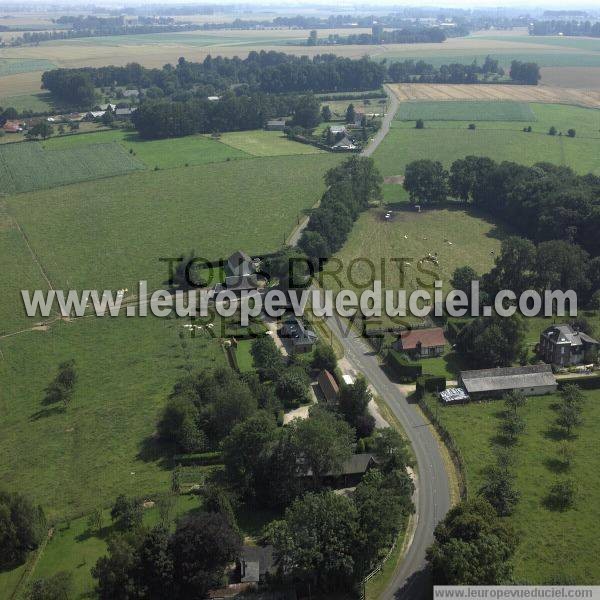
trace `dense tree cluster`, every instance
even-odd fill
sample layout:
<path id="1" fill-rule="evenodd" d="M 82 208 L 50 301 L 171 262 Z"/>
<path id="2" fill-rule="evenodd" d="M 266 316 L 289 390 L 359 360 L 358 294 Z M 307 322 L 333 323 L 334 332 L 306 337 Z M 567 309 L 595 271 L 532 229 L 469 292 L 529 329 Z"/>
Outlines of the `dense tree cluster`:
<path id="1" fill-rule="evenodd" d="M 500 77 L 504 75 L 504 70 L 499 64 L 498 60 L 488 55 L 481 66 L 476 61 L 471 64 L 451 63 L 437 67 L 422 60 L 417 61 L 410 59 L 391 63 L 388 68 L 388 76 L 391 81 L 401 83 L 417 82 L 422 83 L 451 83 L 455 84 L 476 83 L 481 79 L 487 79 L 491 77 Z"/>
<path id="2" fill-rule="evenodd" d="M 363 33 L 351 34 L 344 36 L 337 34 L 331 34 L 326 38 L 318 39 L 316 31 L 312 32 L 308 39 L 307 44 L 312 46 L 317 45 L 362 45 L 385 44 L 393 43 L 396 44 L 419 43 L 439 43 L 444 42 L 447 38 L 445 33 L 440 27 L 406 26 L 400 29 L 385 30 L 380 26 L 373 26 L 373 33 Z"/>
<path id="3" fill-rule="evenodd" d="M 113 537 L 108 541 L 108 554 L 100 558 L 91 571 L 97 582 L 97 592 L 100 600 L 132 600 L 142 598 L 151 598 L 155 600 L 172 600 L 194 598 L 204 598 L 208 590 L 223 585 L 225 570 L 238 555 L 242 541 L 236 530 L 224 515 L 218 512 L 205 512 L 185 519 L 179 522 L 175 531 L 171 534 L 168 528 L 160 525 L 148 530 L 141 527 Z"/>
<path id="4" fill-rule="evenodd" d="M 21 563 L 25 560 L 27 553 L 38 546 L 46 534 L 46 521 L 41 506 L 35 506 L 26 496 L 16 493 L 5 492 L 0 490 L 0 567 L 12 567 Z"/>
<path id="5" fill-rule="evenodd" d="M 575 36 L 600 37 L 600 21 L 593 22 L 588 20 L 542 20 L 534 21 L 530 28 L 530 35 L 556 35 L 560 34 L 566 36 Z"/>
<path id="6" fill-rule="evenodd" d="M 510 78 L 516 82 L 529 85 L 537 85 L 537 84 L 541 78 L 540 69 L 537 63 L 533 62 L 524 62 L 516 60 L 511 61 L 510 74 Z"/>
<path id="7" fill-rule="evenodd" d="M 353 156 L 338 166 L 326 172 L 325 181 L 328 188 L 321 200 L 320 206 L 311 213 L 309 222 L 297 245 L 312 259 L 325 259 L 341 248 L 347 238 L 358 215 L 368 207 L 370 202 L 381 198 L 383 178 L 371 159 Z"/>
<path id="8" fill-rule="evenodd" d="M 158 425 L 159 435 L 162 441 L 172 444 L 181 452 L 200 452 L 210 449 L 214 449 L 236 424 L 244 420 L 256 411 L 258 406 L 257 397 L 249 385 L 230 369 L 222 368 L 211 371 L 203 371 L 198 374 L 187 376 L 176 384 Z"/>
<path id="9" fill-rule="evenodd" d="M 512 583 L 512 565 L 511 560 L 517 545 L 515 533 L 506 521 L 498 517 L 493 507 L 483 497 L 462 502 L 450 509 L 443 521 L 436 527 L 434 534 L 435 541 L 429 549 L 427 554 L 433 573 L 434 583 L 440 585 L 504 585 Z"/>
<path id="10" fill-rule="evenodd" d="M 70 100 L 78 98 L 76 75 L 90 81 L 92 87 L 127 86 L 139 88 L 157 88 L 166 96 L 172 96 L 175 101 L 182 92 L 198 90 L 205 96 L 211 93 L 225 93 L 231 86 L 245 84 L 251 92 L 286 93 L 350 91 L 379 89 L 385 77 L 385 67 L 379 63 L 366 58 L 356 59 L 343 58 L 330 54 L 318 55 L 312 58 L 289 55 L 272 51 L 253 51 L 244 59 L 207 56 L 201 63 L 190 62 L 181 57 L 176 66 L 168 64 L 161 69 L 150 69 L 133 62 L 125 66 L 90 67 L 74 69 L 59 69 L 45 72 L 42 76 L 42 87 L 52 92 L 57 98 Z M 81 97 L 81 105 L 88 99 L 87 94 Z"/>
<path id="11" fill-rule="evenodd" d="M 273 543 L 278 557 L 279 574 L 283 579 L 302 582 L 324 591 L 352 590 L 378 561 L 397 535 L 406 517 L 413 511 L 412 496 L 414 486 L 406 470 L 406 443 L 392 430 L 384 430 L 377 439 L 379 466 L 370 470 L 359 484 L 352 498 L 326 491 L 318 493 L 310 492 L 294 501 L 286 510 L 284 518 L 269 525 L 265 535 L 267 541 Z"/>
<path id="12" fill-rule="evenodd" d="M 50 384 L 46 388 L 43 403 L 47 405 L 61 403 L 66 407 L 70 401 L 72 393 L 78 378 L 74 359 L 66 361 L 59 365 L 57 374 Z"/>

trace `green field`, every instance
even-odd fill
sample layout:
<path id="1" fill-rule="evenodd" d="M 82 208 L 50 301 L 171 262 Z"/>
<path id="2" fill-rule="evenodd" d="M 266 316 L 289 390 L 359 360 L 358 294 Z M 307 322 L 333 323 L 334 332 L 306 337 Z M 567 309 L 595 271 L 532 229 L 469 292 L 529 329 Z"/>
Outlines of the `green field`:
<path id="1" fill-rule="evenodd" d="M 51 138 L 44 142 L 44 147 L 49 150 L 61 150 L 114 142 L 119 144 L 136 159 L 142 162 L 149 168 L 157 167 L 161 169 L 197 165 L 249 157 L 247 153 L 229 147 L 202 135 L 196 135 L 170 139 L 146 141 L 139 138 L 135 132 L 126 131 L 122 129 L 114 129 L 85 134 L 68 135 Z"/>
<path id="2" fill-rule="evenodd" d="M 507 160 L 529 165 L 543 161 L 570 166 L 579 173 L 600 173 L 600 110 L 565 105 L 532 103 L 530 107 L 535 120 L 529 122 L 515 121 L 477 121 L 476 130 L 468 130 L 468 124 L 475 119 L 462 121 L 444 120 L 425 120 L 425 130 L 415 130 L 414 122 L 397 120 L 393 122 L 391 130 L 374 154 L 375 161 L 384 175 L 401 175 L 406 165 L 414 160 L 426 158 L 440 161 L 447 167 L 456 159 L 469 155 L 488 156 L 498 161 Z M 564 134 L 570 128 L 576 129 L 576 138 L 569 138 L 564 135 L 551 136 L 546 135 L 551 125 Z M 525 124 L 531 124 L 533 133 L 526 133 L 522 131 Z M 403 103 L 402 107 L 413 103 Z"/>
<path id="3" fill-rule="evenodd" d="M 408 294 L 415 289 L 432 289 L 434 278 L 444 281 L 444 289 L 450 289 L 449 280 L 454 269 L 459 266 L 470 265 L 479 273 L 487 272 L 493 264 L 494 256 L 491 252 L 497 253 L 505 232 L 484 217 L 458 209 L 442 209 L 426 211 L 419 213 L 404 206 L 394 211 L 392 221 L 386 221 L 383 217 L 385 211 L 381 209 L 373 210 L 361 215 L 342 250 L 334 256 L 344 265 L 339 285 L 333 275 L 324 274 L 324 285 L 339 289 L 346 287 L 360 291 L 372 286 L 372 280 L 382 280 L 382 288 L 393 290 L 406 289 Z M 438 256 L 439 264 L 436 268 L 432 263 L 425 263 L 421 266 L 429 273 L 419 271 L 418 260 L 430 253 Z M 388 317 L 382 317 L 386 326 L 391 324 Z M 409 317 L 400 321 L 414 322 L 414 318 Z M 334 261 L 331 268 L 335 270 L 338 265 Z M 400 274 L 399 267 L 403 269 L 405 275 Z"/>
<path id="4" fill-rule="evenodd" d="M 136 289 L 139 279 L 148 279 L 150 289 L 162 286 L 168 275 L 167 265 L 160 258 L 183 256 L 193 248 L 199 256 L 214 259 L 225 257 L 237 249 L 258 253 L 273 251 L 280 247 L 305 210 L 317 202 L 323 190 L 323 173 L 340 160 L 340 156 L 322 153 L 318 155 L 259 158 L 178 169 L 143 172 L 70 186 L 67 194 L 63 188 L 14 196 L 6 200 L 10 212 L 20 223 L 55 286 L 80 289 Z"/>
<path id="5" fill-rule="evenodd" d="M 280 132 L 274 131 L 255 130 L 246 132 L 232 132 L 222 134 L 220 140 L 227 145 L 254 156 L 274 156 L 300 154 L 311 154 L 322 153 L 322 151 L 311 145 L 291 141 L 284 135 Z"/>
<path id="6" fill-rule="evenodd" d="M 10 194 L 48 188 L 83 181 L 118 175 L 141 169 L 142 165 L 117 143 L 95 144 L 77 148 L 68 148 L 54 151 L 46 150 L 38 142 L 24 142 L 0 145 L 0 194 Z"/>
<path id="7" fill-rule="evenodd" d="M 518 102 L 470 101 L 428 101 L 426 102 L 402 102 L 395 118 L 402 121 L 413 121 L 417 119 L 444 121 L 523 121 L 531 122 L 537 119 L 527 103 Z"/>
<path id="8" fill-rule="evenodd" d="M 4 58 L 0 58 L 0 77 L 4 76 L 36 71 L 46 71 L 55 68 L 55 66 L 51 61 L 44 59 L 34 59 Z"/>
<path id="9" fill-rule="evenodd" d="M 185 348 L 179 335 L 184 323 L 178 319 L 93 317 L 80 319 L 69 323 L 57 322 L 46 331 L 31 331 L 1 340 L 0 386 L 3 391 L 0 400 L 0 476 L 5 488 L 24 492 L 41 504 L 51 519 L 73 517 L 101 504 L 109 503 L 119 492 L 141 495 L 166 488 L 170 475 L 148 443 L 155 430 L 157 417 L 172 387 L 186 365 L 199 364 L 206 366 L 225 363 L 222 351 L 212 338 L 199 337 L 188 339 Z M 42 404 L 44 389 L 55 376 L 58 363 L 75 357 L 78 380 L 70 405 L 66 411 Z"/>
<path id="10" fill-rule="evenodd" d="M 14 107 L 18 112 L 31 111 L 35 113 L 41 113 L 48 112 L 53 110 L 53 104 L 49 92 L 44 93 L 28 94 L 14 96 L 2 97 L 0 99 L 0 106 L 5 107 Z"/>
<path id="11" fill-rule="evenodd" d="M 557 400 L 556 396 L 531 397 L 522 413 L 526 421 L 526 430 L 515 449 L 517 488 L 523 495 L 511 519 L 521 537 L 515 560 L 515 576 L 518 581 L 541 583 L 568 577 L 580 584 L 599 584 L 600 580 L 597 564 L 600 542 L 597 533 L 597 524 L 600 517 L 600 505 L 597 500 L 600 489 L 600 456 L 597 450 L 597 432 L 600 427 L 600 391 L 585 392 L 584 424 L 577 432 L 577 438 L 572 442 L 575 452 L 573 472 L 568 475 L 579 484 L 575 509 L 564 512 L 551 511 L 543 503 L 551 485 L 561 476 L 557 459 L 557 446 L 554 425 L 556 414 L 553 407 Z M 450 407 L 437 406 L 438 416 L 451 432 L 465 459 L 467 482 L 470 494 L 475 494 L 482 483 L 482 469 L 492 462 L 491 440 L 496 435 L 503 408 L 501 400 Z"/>

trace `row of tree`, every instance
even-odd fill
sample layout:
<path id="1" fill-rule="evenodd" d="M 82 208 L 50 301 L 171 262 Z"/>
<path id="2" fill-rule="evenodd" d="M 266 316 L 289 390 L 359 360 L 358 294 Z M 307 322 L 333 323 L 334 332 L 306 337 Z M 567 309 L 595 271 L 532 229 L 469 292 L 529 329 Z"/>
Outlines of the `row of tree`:
<path id="1" fill-rule="evenodd" d="M 374 25 L 372 33 L 363 33 L 351 34 L 344 36 L 337 34 L 332 34 L 325 38 L 319 39 L 316 30 L 310 32 L 307 42 L 307 46 L 328 45 L 362 45 L 385 44 L 393 43 L 397 44 L 416 43 L 440 43 L 446 40 L 446 35 L 442 29 L 438 27 L 426 27 L 420 26 L 404 27 L 400 29 L 384 30 L 382 26 Z"/>
<path id="2" fill-rule="evenodd" d="M 600 37 L 600 21 L 593 22 L 588 20 L 584 21 L 580 20 L 542 20 L 531 23 L 529 31 L 530 35 L 554 35 L 575 36 Z"/>
<path id="3" fill-rule="evenodd" d="M 298 245 L 311 259 L 326 259 L 342 247 L 360 213 L 368 208 L 370 201 L 381 199 L 383 178 L 371 158 L 352 156 L 340 165 L 329 170 L 324 177 L 327 189 L 322 198 L 319 207 L 312 212 L 309 222 L 300 239 Z"/>

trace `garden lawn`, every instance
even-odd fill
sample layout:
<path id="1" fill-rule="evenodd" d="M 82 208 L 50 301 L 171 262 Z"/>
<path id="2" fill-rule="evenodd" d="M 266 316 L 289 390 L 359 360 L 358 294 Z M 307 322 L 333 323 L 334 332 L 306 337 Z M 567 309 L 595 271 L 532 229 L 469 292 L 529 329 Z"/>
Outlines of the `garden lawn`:
<path id="1" fill-rule="evenodd" d="M 251 352 L 252 339 L 246 340 L 238 340 L 238 344 L 236 350 L 236 356 L 238 367 L 241 373 L 249 372 L 254 370 L 253 362 L 253 358 Z"/>
<path id="2" fill-rule="evenodd" d="M 527 103 L 503 101 L 433 101 L 429 102 L 402 102 L 394 119 L 403 121 L 420 119 L 442 121 L 535 121 L 535 116 Z"/>
<path id="3" fill-rule="evenodd" d="M 49 150 L 59 150 L 86 147 L 92 144 L 118 142 L 127 152 L 150 168 L 164 169 L 205 164 L 243 158 L 249 158 L 249 154 L 216 141 L 202 135 L 197 135 L 159 140 L 141 140 L 136 133 L 119 129 L 101 131 L 96 133 L 69 135 L 51 138 L 44 143 L 45 148 Z"/>
<path id="4" fill-rule="evenodd" d="M 314 146 L 307 144 L 303 144 L 290 140 L 281 132 L 276 131 L 252 130 L 253 131 L 231 132 L 222 134 L 220 138 L 222 143 L 254 156 L 271 156 L 324 153 Z"/>
<path id="5" fill-rule="evenodd" d="M 5 107 L 13 107 L 20 113 L 26 111 L 31 111 L 35 113 L 39 113 L 48 112 L 53 110 L 53 105 L 51 96 L 49 92 L 45 92 L 43 93 L 27 94 L 4 97 L 0 98 L 0 106 Z"/>
<path id="6" fill-rule="evenodd" d="M 0 478 L 5 489 L 23 492 L 43 506 L 50 520 L 71 518 L 89 511 L 95 506 L 110 504 L 119 493 L 142 495 L 167 489 L 170 474 L 152 443 L 158 417 L 174 384 L 188 368 L 207 368 L 226 364 L 224 355 L 216 340 L 205 336 L 185 337 L 184 320 L 148 318 L 110 318 L 88 317 L 69 322 L 57 322 L 47 331 L 31 331 L 0 340 L 0 390 Z M 68 408 L 43 404 L 44 390 L 55 377 L 59 363 L 75 358 L 78 379 Z"/>
<path id="7" fill-rule="evenodd" d="M 600 552 L 600 539 L 597 534 L 597 527 L 600 517 L 600 505 L 597 498 L 600 493 L 600 455 L 598 451 L 597 431 L 600 427 L 600 390 L 585 392 L 584 422 L 572 444 L 575 454 L 572 472 L 563 474 L 557 458 L 558 441 L 555 425 L 556 413 L 553 408 L 559 396 L 530 397 L 521 414 L 526 422 L 526 430 L 515 449 L 516 488 L 521 492 L 521 499 L 511 520 L 521 539 L 515 558 L 515 580 L 535 583 L 547 583 L 566 578 L 580 584 L 600 584 L 600 574 L 597 567 L 597 557 Z M 450 431 L 465 460 L 467 483 L 470 495 L 475 495 L 482 483 L 482 469 L 492 462 L 491 441 L 497 433 L 504 404 L 500 400 L 449 407 L 436 406 L 438 417 Z M 550 488 L 560 477 L 570 477 L 576 481 L 578 487 L 575 509 L 557 513 L 547 508 L 544 502 Z M 431 405 L 437 402 L 429 397 Z"/>
<path id="8" fill-rule="evenodd" d="M 342 159 L 337 155 L 319 154 L 309 156 L 275 157 L 237 161 L 186 168 L 143 172 L 36 193 L 13 196 L 7 200 L 11 214 L 19 221 L 55 287 L 83 289 L 122 289 L 136 290 L 140 279 L 148 280 L 149 289 L 162 287 L 169 274 L 168 264 L 160 259 L 187 256 L 192 248 L 198 256 L 213 260 L 225 258 L 239 248 L 253 255 L 274 251 L 280 247 L 304 212 L 318 201 L 324 189 L 323 174 Z"/>
<path id="9" fill-rule="evenodd" d="M 42 59 L 30 59 L 8 58 L 0 58 L 0 77 L 4 76 L 36 71 L 47 71 L 56 68 L 54 64 L 48 60 Z"/>

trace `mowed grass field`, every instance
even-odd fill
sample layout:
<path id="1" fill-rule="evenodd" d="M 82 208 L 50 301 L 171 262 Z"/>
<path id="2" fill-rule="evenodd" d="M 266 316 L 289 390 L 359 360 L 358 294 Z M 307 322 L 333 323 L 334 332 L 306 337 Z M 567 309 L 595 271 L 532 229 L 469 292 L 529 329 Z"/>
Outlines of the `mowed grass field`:
<path id="1" fill-rule="evenodd" d="M 163 286 L 168 274 L 167 264 L 159 259 L 187 255 L 192 248 L 198 256 L 214 259 L 225 258 L 239 248 L 254 255 L 279 249 L 304 211 L 318 202 L 324 188 L 323 173 L 341 160 L 340 155 L 324 154 L 259 158 L 184 168 L 142 172 L 40 192 L 16 195 L 6 199 L 9 212 L 21 225 L 55 287 L 83 289 L 136 289 L 139 279 L 148 280 L 150 289 Z"/>
<path id="2" fill-rule="evenodd" d="M 143 165 L 117 143 L 93 144 L 78 148 L 69 148 L 53 151 L 46 150 L 38 142 L 23 142 L 19 143 L 0 145 L 0 194 L 10 194 L 54 187 L 80 181 L 91 180 L 123 174 L 143 168 Z"/>
<path id="3" fill-rule="evenodd" d="M 557 453 L 559 444 L 556 438 L 555 420 L 557 416 L 553 407 L 558 401 L 558 396 L 530 397 L 521 414 L 526 422 L 526 429 L 514 451 L 515 456 L 516 486 L 522 497 L 511 520 L 522 539 L 514 558 L 516 580 L 534 583 L 544 583 L 567 577 L 580 584 L 600 584 L 600 574 L 597 567 L 597 557 L 600 550 L 600 539 L 597 534 L 600 517 L 600 504 L 597 500 L 600 492 L 600 461 L 597 432 L 600 427 L 600 391 L 585 392 L 586 401 L 583 413 L 584 425 L 576 431 L 577 438 L 571 443 L 575 453 L 572 473 L 560 473 Z M 469 494 L 475 495 L 482 484 L 482 470 L 493 461 L 491 442 L 497 433 L 504 405 L 500 400 L 449 407 L 437 406 L 437 415 L 452 434 L 464 457 Z M 548 509 L 544 502 L 550 488 L 561 477 L 572 477 L 578 485 L 575 509 L 564 512 L 556 512 Z"/>
<path id="4" fill-rule="evenodd" d="M 226 363 L 223 353 L 216 341 L 209 337 L 180 338 L 179 333 L 184 331 L 183 320 L 148 318 L 103 318 L 91 317 L 68 322 L 57 322 L 46 331 L 31 331 L 0 340 L 2 358 L 0 365 L 0 475 L 5 489 L 21 491 L 43 505 L 50 519 L 70 518 L 111 502 L 118 493 L 141 495 L 167 489 L 170 473 L 162 467 L 160 458 L 150 450 L 158 416 L 175 381 L 181 377 L 186 365 L 208 367 Z M 75 358 L 78 380 L 67 411 L 43 404 L 44 389 L 56 375 L 58 363 Z"/>
<path id="5" fill-rule="evenodd" d="M 30 94 L 25 94 L 13 96 L 6 96 L 0 97 L 0 106 L 5 107 L 3 108 L 11 107 L 15 108 L 19 113 L 26 111 L 31 111 L 35 113 L 41 113 L 51 111 L 53 110 L 53 105 L 49 92 L 44 93 Z"/>
<path id="6" fill-rule="evenodd" d="M 600 110 L 557 104 L 531 103 L 530 108 L 536 120 L 529 121 L 476 121 L 476 130 L 469 130 L 467 125 L 474 120 L 456 121 L 425 120 L 425 129 L 419 130 L 415 129 L 414 121 L 394 121 L 389 133 L 373 155 L 377 164 L 385 176 L 401 175 L 408 163 L 418 159 L 440 160 L 447 168 L 455 159 L 470 155 L 488 156 L 498 161 L 507 160 L 529 165 L 543 161 L 569 166 L 579 173 L 600 173 Z M 553 126 L 564 135 L 548 136 L 548 129 Z M 566 137 L 566 131 L 572 127 L 576 130 L 576 138 Z M 522 132 L 525 125 L 531 125 L 532 133 Z"/>
<path id="7" fill-rule="evenodd" d="M 255 131 L 233 132 L 225 133 L 221 135 L 220 140 L 223 144 L 253 156 L 277 156 L 299 154 L 315 154 L 324 152 L 314 146 L 291 141 L 281 132 L 261 130 L 253 130 Z"/>
<path id="8" fill-rule="evenodd" d="M 403 102 L 400 106 L 395 118 L 401 121 L 406 121 L 419 119 L 441 121 L 535 121 L 536 117 L 527 103 L 504 101 L 493 102 L 481 101 L 466 101 L 462 102 L 446 101 L 430 101 L 428 102 Z"/>
<path id="9" fill-rule="evenodd" d="M 164 169 L 205 164 L 249 157 L 249 154 L 221 143 L 203 135 L 195 135 L 169 139 L 145 141 L 139 138 L 135 132 L 126 131 L 122 129 L 113 129 L 84 134 L 67 135 L 50 138 L 44 142 L 44 148 L 51 151 L 86 147 L 94 144 L 105 143 L 117 143 L 135 159 L 142 162 L 146 167 Z M 290 142 L 292 148 L 302 145 Z"/>
<path id="10" fill-rule="evenodd" d="M 324 286 L 336 289 L 350 288 L 358 292 L 372 287 L 373 280 L 381 280 L 383 289 L 394 290 L 405 289 L 408 296 L 414 289 L 428 289 L 433 294 L 433 280 L 443 280 L 445 290 L 450 288 L 449 280 L 455 268 L 469 264 L 479 273 L 487 272 L 492 266 L 506 232 L 485 218 L 460 209 L 448 208 L 424 211 L 420 213 L 406 207 L 393 210 L 393 218 L 389 220 L 384 219 L 385 211 L 380 209 L 370 211 L 360 216 L 343 248 L 335 257 L 343 267 L 339 280 L 325 269 L 323 279 Z M 438 256 L 439 266 L 427 261 L 419 264 L 420 259 L 430 254 Z M 393 325 L 388 317 L 383 317 L 384 326 Z M 415 318 L 400 319 L 399 322 L 414 322 Z M 338 263 L 334 260 L 331 269 L 338 269 Z"/>

